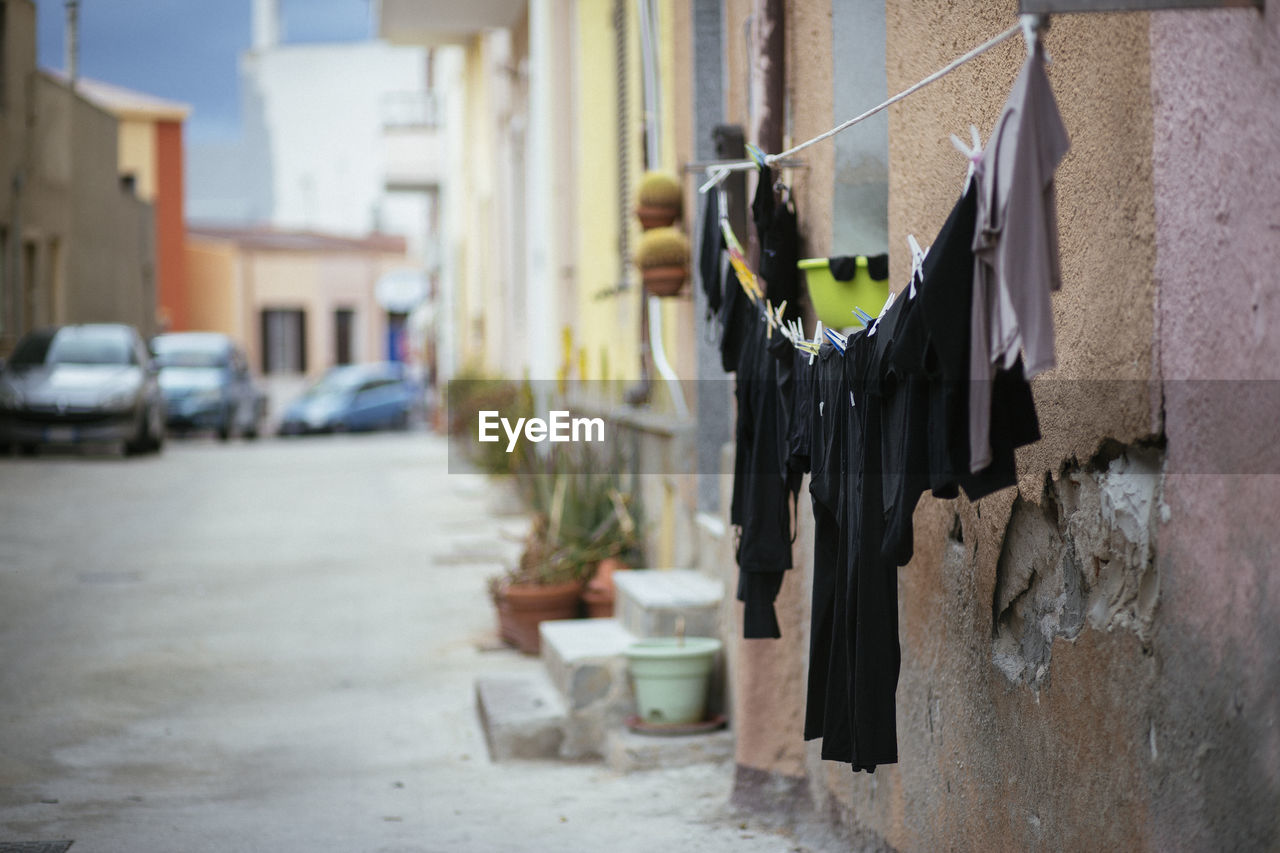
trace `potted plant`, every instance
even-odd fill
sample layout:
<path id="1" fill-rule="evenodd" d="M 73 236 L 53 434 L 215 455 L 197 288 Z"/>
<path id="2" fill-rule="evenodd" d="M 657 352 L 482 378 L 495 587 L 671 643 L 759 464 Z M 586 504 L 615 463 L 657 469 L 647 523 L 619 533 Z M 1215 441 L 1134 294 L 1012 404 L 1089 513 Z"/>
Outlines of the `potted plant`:
<path id="1" fill-rule="evenodd" d="M 518 565 L 503 575 L 490 579 L 490 593 L 497 609 L 499 632 L 504 640 L 531 654 L 539 650 L 539 625 L 542 620 L 576 618 L 583 598 L 583 584 L 610 558 L 635 556 L 639 546 L 639 531 L 630 504 L 630 496 L 623 493 L 616 465 L 606 465 L 586 448 L 558 448 L 545 455 L 530 454 L 519 461 L 518 486 L 534 512 L 534 520 Z"/>
<path id="2" fill-rule="evenodd" d="M 637 193 L 637 215 L 644 229 L 670 226 L 679 217 L 682 206 L 682 193 L 680 184 L 676 177 L 668 173 L 659 171 L 649 171 L 642 176 Z"/>
<path id="3" fill-rule="evenodd" d="M 540 514 L 535 517 L 517 566 L 502 575 L 490 579 L 489 590 L 496 609 L 499 634 L 502 639 L 526 654 L 537 654 L 540 650 L 539 624 L 543 621 L 577 617 L 583 579 L 580 566 L 556 557 L 551 519 Z"/>
<path id="4" fill-rule="evenodd" d="M 646 291 L 655 296 L 676 296 L 681 290 L 687 277 L 690 252 L 689 241 L 682 232 L 672 227 L 662 227 L 647 231 L 642 235 L 636 254 L 635 262 L 640 271 Z"/>

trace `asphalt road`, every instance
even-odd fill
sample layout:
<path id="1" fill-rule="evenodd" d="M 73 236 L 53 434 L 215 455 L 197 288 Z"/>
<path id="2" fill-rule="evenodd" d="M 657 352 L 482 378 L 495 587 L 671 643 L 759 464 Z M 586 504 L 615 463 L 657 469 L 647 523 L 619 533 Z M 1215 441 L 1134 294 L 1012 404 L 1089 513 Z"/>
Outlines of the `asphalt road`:
<path id="1" fill-rule="evenodd" d="M 491 646 L 493 627 L 484 581 L 516 546 L 502 537 L 520 529 L 520 518 L 497 515 L 501 494 L 480 477 L 446 473 L 445 442 L 425 433 L 251 442 L 171 441 L 160 457 L 125 458 L 72 454 L 0 458 L 0 841 L 75 840 L 70 853 L 525 851 L 794 851 L 797 843 L 728 811 L 731 767 L 714 765 L 619 775 L 598 764 L 491 763 L 475 718 L 473 688 L 476 676 L 527 670 L 538 662 Z"/>

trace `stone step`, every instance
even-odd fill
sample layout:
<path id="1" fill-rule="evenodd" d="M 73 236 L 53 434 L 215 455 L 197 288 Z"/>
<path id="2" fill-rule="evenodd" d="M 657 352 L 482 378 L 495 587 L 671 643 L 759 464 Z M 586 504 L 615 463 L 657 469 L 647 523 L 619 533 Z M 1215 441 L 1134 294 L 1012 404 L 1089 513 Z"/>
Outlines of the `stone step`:
<path id="1" fill-rule="evenodd" d="M 492 760 L 498 762 L 513 759 L 540 759 L 560 757 L 566 730 L 567 710 L 560 694 L 545 673 L 535 670 L 530 675 L 483 678 L 476 681 L 476 697 L 478 714 Z"/>
<path id="2" fill-rule="evenodd" d="M 559 756 L 568 760 L 603 756 L 607 734 L 621 725 L 626 716 L 634 712 L 634 700 L 623 652 L 637 638 L 613 618 L 547 621 L 540 624 L 541 654 L 550 682 L 558 689 L 568 714 Z"/>
<path id="3" fill-rule="evenodd" d="M 678 618 L 683 616 L 685 636 L 719 637 L 719 611 L 724 592 L 723 584 L 696 571 L 679 569 L 663 570 L 648 569 L 638 571 L 620 572 L 615 575 L 616 595 L 615 612 L 623 628 L 640 638 L 675 636 Z"/>
<path id="4" fill-rule="evenodd" d="M 613 770 L 620 773 L 684 766 L 700 763 L 732 761 L 734 755 L 734 738 L 732 732 L 726 729 L 705 733 L 674 735 L 655 735 L 635 733 L 624 727 L 609 731 L 604 752 L 605 762 Z"/>

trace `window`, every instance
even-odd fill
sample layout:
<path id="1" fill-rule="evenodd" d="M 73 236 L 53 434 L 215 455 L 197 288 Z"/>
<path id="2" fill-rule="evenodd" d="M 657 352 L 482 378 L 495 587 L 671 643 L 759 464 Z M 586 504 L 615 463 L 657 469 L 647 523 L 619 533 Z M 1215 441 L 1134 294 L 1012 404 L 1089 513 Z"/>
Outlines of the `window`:
<path id="1" fill-rule="evenodd" d="M 296 373 L 306 373 L 306 363 L 305 312 L 300 309 L 265 309 L 261 314 L 263 374 Z"/>
<path id="2" fill-rule="evenodd" d="M 334 310 L 334 365 L 347 365 L 353 363 L 354 341 L 354 328 L 355 310 L 348 308 L 342 308 Z"/>

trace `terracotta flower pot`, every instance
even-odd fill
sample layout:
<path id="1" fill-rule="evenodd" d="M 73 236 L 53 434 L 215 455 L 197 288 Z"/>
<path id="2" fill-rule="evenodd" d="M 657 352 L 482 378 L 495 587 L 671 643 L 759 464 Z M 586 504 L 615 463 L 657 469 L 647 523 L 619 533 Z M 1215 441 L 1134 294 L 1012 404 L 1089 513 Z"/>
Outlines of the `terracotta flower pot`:
<path id="1" fill-rule="evenodd" d="M 495 595 L 499 634 L 502 639 L 527 654 L 538 654 L 540 650 L 539 625 L 542 621 L 577 618 L 582 589 L 579 581 L 547 585 L 512 585 L 501 587 Z"/>
<path id="2" fill-rule="evenodd" d="M 653 228 L 670 226 L 675 222 L 679 208 L 668 206 L 646 205 L 642 204 L 637 206 L 636 213 L 643 229 L 647 230 Z"/>
<path id="3" fill-rule="evenodd" d="M 616 588 L 614 577 L 615 572 L 628 570 L 630 568 L 618 557 L 606 557 L 599 562 L 591 579 L 583 589 L 582 598 L 588 618 L 611 618 L 615 613 Z"/>
<path id="4" fill-rule="evenodd" d="M 681 265 L 668 265 L 647 268 L 642 271 L 642 279 L 645 289 L 649 294 L 661 297 L 670 297 L 678 295 L 681 291 L 687 276 L 687 268 Z"/>

